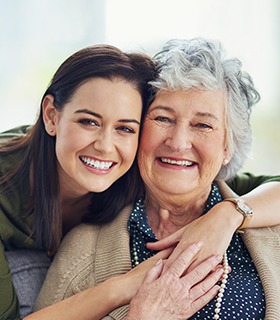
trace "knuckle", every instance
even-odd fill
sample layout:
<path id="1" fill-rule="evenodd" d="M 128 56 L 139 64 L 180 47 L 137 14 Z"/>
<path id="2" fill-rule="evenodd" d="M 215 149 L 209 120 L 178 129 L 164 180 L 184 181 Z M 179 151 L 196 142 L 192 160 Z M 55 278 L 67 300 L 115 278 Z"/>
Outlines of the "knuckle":
<path id="1" fill-rule="evenodd" d="M 201 271 L 199 268 L 197 268 L 193 270 L 194 277 L 197 279 L 201 279 L 202 280 L 205 276 Z"/>
<path id="2" fill-rule="evenodd" d="M 200 284 L 200 289 L 202 293 L 203 294 L 207 293 L 209 289 L 203 282 Z"/>

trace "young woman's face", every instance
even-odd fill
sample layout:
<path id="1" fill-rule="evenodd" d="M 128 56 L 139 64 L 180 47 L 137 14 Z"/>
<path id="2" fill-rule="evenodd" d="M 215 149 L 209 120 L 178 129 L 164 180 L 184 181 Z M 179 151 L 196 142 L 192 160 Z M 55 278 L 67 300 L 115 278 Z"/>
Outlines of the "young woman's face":
<path id="1" fill-rule="evenodd" d="M 91 192 L 102 192 L 128 171 L 134 160 L 137 151 L 142 105 L 141 95 L 132 84 L 120 79 L 113 79 L 93 78 L 86 82 L 78 88 L 70 102 L 66 104 L 62 112 L 54 111 L 54 129 L 56 136 L 56 153 L 57 157 L 60 183 L 62 190 L 66 190 L 68 195 L 81 195 Z"/>

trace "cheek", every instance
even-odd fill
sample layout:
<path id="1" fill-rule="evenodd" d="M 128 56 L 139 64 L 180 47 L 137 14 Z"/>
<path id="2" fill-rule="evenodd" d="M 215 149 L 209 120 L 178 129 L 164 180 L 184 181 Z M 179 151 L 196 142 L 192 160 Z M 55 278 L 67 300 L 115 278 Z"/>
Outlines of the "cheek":
<path id="1" fill-rule="evenodd" d="M 68 134 L 67 131 L 63 131 L 65 132 L 58 132 L 56 138 L 56 148 L 58 153 L 63 153 L 67 154 L 73 152 L 78 151 L 81 147 L 83 143 L 83 139 L 77 135 L 75 134 L 71 134 L 71 130 Z"/>
<path id="2" fill-rule="evenodd" d="M 159 126 L 152 124 L 148 122 L 144 124 L 140 140 L 140 146 L 141 152 L 146 154 L 147 155 L 151 154 L 152 152 L 158 148 L 164 140 L 164 136 L 166 135 L 166 129 L 160 128 Z"/>
<path id="3" fill-rule="evenodd" d="M 135 159 L 138 147 L 138 135 L 127 141 L 125 141 L 117 147 L 122 156 L 124 162 L 125 162 L 131 165 Z"/>
<path id="4" fill-rule="evenodd" d="M 216 138 L 218 139 L 210 139 L 198 144 L 197 149 L 202 160 L 202 167 L 207 170 L 213 171 L 215 174 L 215 172 L 220 170 L 224 156 L 224 152 L 225 148 L 224 146 L 223 139 Z"/>

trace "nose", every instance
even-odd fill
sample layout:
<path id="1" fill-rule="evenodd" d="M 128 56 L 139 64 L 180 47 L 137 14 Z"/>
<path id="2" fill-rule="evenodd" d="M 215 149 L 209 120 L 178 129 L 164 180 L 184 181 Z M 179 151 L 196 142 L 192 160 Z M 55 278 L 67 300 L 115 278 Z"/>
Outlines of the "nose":
<path id="1" fill-rule="evenodd" d="M 192 134 L 190 130 L 186 124 L 182 123 L 178 123 L 170 130 L 169 135 L 165 142 L 165 145 L 173 150 L 173 151 L 180 152 L 187 150 L 190 150 L 192 147 Z"/>
<path id="2" fill-rule="evenodd" d="M 98 136 L 94 142 L 94 145 L 95 149 L 103 153 L 109 154 L 110 153 L 114 150 L 113 133 L 108 130 L 101 130 Z"/>

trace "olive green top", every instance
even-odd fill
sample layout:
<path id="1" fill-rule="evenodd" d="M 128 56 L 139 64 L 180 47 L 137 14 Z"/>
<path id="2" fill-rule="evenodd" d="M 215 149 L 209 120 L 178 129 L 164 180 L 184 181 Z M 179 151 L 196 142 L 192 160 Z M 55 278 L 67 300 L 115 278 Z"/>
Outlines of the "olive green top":
<path id="1" fill-rule="evenodd" d="M 3 251 L 15 248 L 35 248 L 34 241 L 30 238 L 31 230 L 32 216 L 26 217 L 26 209 L 25 207 L 29 200 L 30 188 L 29 181 L 25 181 L 13 187 L 11 192 L 7 193 L 1 193 L 6 184 L 0 186 L 0 275 L 0 319 L 20 319 L 19 312 L 19 303 L 13 286 L 8 262 Z M 280 181 L 280 176 L 273 177 L 267 176 L 262 176 L 256 177 L 250 174 L 243 174 L 236 177 L 230 184 L 236 193 L 241 195 L 250 191 L 259 185 L 271 181 Z M 23 155 L 18 153 L 14 153 L 7 156 L 0 156 L 0 174 L 1 176 L 10 170 L 22 159 Z M 13 129 L 0 134 L 0 143 L 9 138 L 19 136 L 25 135 L 29 127 L 25 126 Z"/>
<path id="2" fill-rule="evenodd" d="M 24 208 L 28 200 L 29 188 L 29 180 L 15 187 L 9 186 L 13 190 L 8 193 L 1 193 L 7 184 L 0 185 L 0 268 L 0 319 L 20 319 L 19 314 L 19 303 L 13 286 L 8 262 L 4 254 L 4 250 L 10 250 L 14 248 L 19 248 L 23 247 L 28 248 L 35 248 L 33 240 L 29 238 L 31 231 L 31 217 L 23 217 L 26 213 L 26 209 Z M 2 176 L 10 170 L 22 159 L 22 155 L 18 153 L 14 153 L 7 156 L 0 156 L 0 175 Z M 4 139 L 8 139 L 12 137 L 21 136 L 26 132 L 26 127 L 22 127 L 20 128 L 15 128 L 14 131 L 6 132 L 0 134 L 0 142 L 2 143 Z"/>

